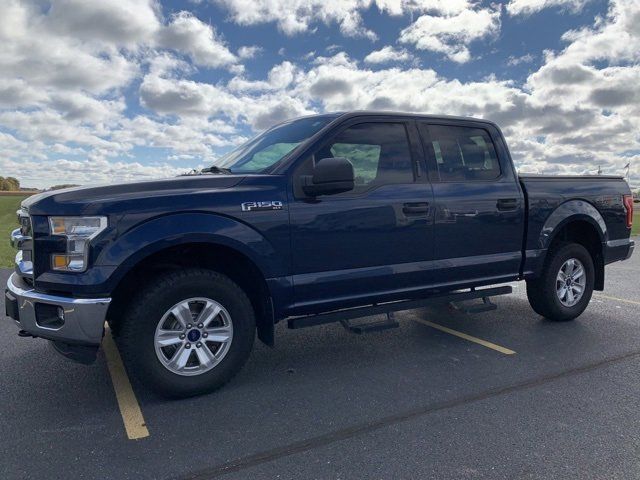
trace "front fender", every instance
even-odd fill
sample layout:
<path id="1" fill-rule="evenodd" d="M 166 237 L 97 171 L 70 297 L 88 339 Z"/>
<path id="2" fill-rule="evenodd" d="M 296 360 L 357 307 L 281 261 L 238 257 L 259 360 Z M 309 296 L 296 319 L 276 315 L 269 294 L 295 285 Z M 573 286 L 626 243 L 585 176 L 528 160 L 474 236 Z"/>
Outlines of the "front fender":
<path id="1" fill-rule="evenodd" d="M 597 209 L 591 204 L 583 200 L 570 200 L 557 207 L 546 220 L 541 230 L 538 242 L 540 249 L 548 249 L 555 237 L 566 224 L 573 221 L 585 221 L 593 225 L 599 236 L 602 243 L 605 243 L 608 239 L 608 235 L 606 223 Z"/>
<path id="2" fill-rule="evenodd" d="M 96 261 L 97 266 L 103 265 L 117 266 L 112 278 L 115 283 L 137 263 L 149 256 L 164 249 L 189 243 L 207 243 L 223 245 L 232 248 L 249 258 L 261 271 L 266 278 L 272 278 L 283 274 L 286 270 L 281 257 L 270 242 L 259 232 L 242 222 L 222 215 L 202 213 L 185 213 L 167 215 L 149 220 L 136 226 L 119 237 L 102 251 Z"/>

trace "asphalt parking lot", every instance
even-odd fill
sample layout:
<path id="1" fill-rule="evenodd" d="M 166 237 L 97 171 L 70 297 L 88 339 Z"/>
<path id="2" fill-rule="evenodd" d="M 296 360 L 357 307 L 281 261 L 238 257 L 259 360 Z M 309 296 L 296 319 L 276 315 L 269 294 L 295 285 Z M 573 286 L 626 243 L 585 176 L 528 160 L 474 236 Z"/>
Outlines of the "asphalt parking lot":
<path id="1" fill-rule="evenodd" d="M 445 308 L 413 311 L 398 315 L 401 328 L 360 336 L 333 325 L 292 331 L 278 325 L 275 350 L 257 342 L 248 364 L 230 384 L 212 395 L 180 401 L 161 400 L 133 381 L 133 386 L 149 436 L 135 440 L 128 439 L 104 353 L 89 367 L 71 363 L 53 352 L 46 341 L 18 337 L 15 325 L 8 320 L 0 322 L 0 479 L 37 478 L 236 479 L 467 478 L 640 478 L 640 255 L 607 268 L 607 291 L 596 293 L 587 311 L 575 322 L 556 324 L 542 320 L 530 309 L 520 283 L 512 295 L 497 298 L 498 311 L 471 315 Z M 10 271 L 1 270 L 0 281 L 5 282 Z"/>

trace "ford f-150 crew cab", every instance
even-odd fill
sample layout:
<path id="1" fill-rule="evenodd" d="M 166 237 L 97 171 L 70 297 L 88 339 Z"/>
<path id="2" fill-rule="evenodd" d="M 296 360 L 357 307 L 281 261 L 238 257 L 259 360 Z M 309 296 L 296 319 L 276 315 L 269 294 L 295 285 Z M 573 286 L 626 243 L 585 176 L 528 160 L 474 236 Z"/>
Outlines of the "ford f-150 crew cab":
<path id="1" fill-rule="evenodd" d="M 39 194 L 24 200 L 18 213 L 20 225 L 11 235 L 17 251 L 15 271 L 6 284 L 6 313 L 17 322 L 21 335 L 49 339 L 60 353 L 81 362 L 94 360 L 108 321 L 130 372 L 164 395 L 185 396 L 212 391 L 230 379 L 248 358 L 256 335 L 265 343 L 274 345 L 274 324 L 286 319 L 292 329 L 340 320 L 347 329 L 359 333 L 398 326 L 391 314 L 386 321 L 353 323 L 354 318 L 441 303 L 484 298 L 481 308 L 494 306 L 487 298 L 512 291 L 506 283 L 524 279 L 531 307 L 539 314 L 554 321 L 574 320 L 588 306 L 593 290 L 603 290 L 606 264 L 629 258 L 635 245 L 630 238 L 633 204 L 629 186 L 621 177 L 518 176 L 500 129 L 491 122 L 476 119 L 381 112 L 354 112 L 310 116 L 281 123 L 222 157 L 198 174 L 154 181 L 69 189 Z"/>

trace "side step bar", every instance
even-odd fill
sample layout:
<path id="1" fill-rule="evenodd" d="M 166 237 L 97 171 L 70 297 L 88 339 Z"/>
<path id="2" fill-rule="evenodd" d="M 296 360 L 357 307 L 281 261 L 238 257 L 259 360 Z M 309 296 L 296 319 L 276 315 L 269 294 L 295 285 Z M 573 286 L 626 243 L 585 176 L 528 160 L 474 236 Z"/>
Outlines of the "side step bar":
<path id="1" fill-rule="evenodd" d="M 459 311 L 469 314 L 481 313 L 489 311 L 497 310 L 497 305 L 492 302 L 489 297 L 484 297 L 482 303 L 473 305 L 465 305 L 456 301 L 457 302 L 451 302 L 452 307 Z"/>
<path id="2" fill-rule="evenodd" d="M 295 329 L 310 327 L 335 322 L 348 322 L 348 320 L 374 315 L 415 309 L 435 305 L 481 298 L 485 298 L 512 293 L 512 286 L 501 286 L 477 290 L 473 289 L 469 291 L 450 292 L 443 294 L 436 294 L 422 299 L 398 301 L 340 310 L 315 315 L 298 317 L 292 318 L 288 320 L 288 328 Z"/>
<path id="3" fill-rule="evenodd" d="M 355 323 L 350 320 L 341 320 L 340 322 L 347 331 L 357 334 L 362 334 L 381 331 L 394 328 L 398 328 L 400 325 L 395 318 L 393 312 L 389 312 L 384 320 L 380 320 L 371 322 L 365 322 Z"/>

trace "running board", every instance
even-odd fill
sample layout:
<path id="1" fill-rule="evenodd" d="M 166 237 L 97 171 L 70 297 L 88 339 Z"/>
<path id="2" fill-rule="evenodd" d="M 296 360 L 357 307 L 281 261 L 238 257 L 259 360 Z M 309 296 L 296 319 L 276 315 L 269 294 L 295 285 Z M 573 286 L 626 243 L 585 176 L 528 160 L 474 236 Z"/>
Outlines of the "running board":
<path id="1" fill-rule="evenodd" d="M 457 301 L 451 303 L 452 307 L 457 310 L 464 313 L 469 314 L 481 313 L 496 310 L 498 306 L 492 302 L 489 297 L 482 297 L 483 302 L 479 304 L 465 305 Z"/>
<path id="2" fill-rule="evenodd" d="M 295 329 L 310 327 L 330 323 L 347 321 L 353 319 L 369 316 L 416 309 L 430 306 L 481 298 L 485 298 L 512 293 L 512 286 L 502 286 L 477 290 L 450 292 L 442 294 L 436 294 L 422 299 L 398 301 L 340 310 L 319 314 L 292 318 L 288 320 L 288 328 Z"/>
<path id="3" fill-rule="evenodd" d="M 357 323 L 350 320 L 341 320 L 340 322 L 347 331 L 357 334 L 362 334 L 376 332 L 396 328 L 400 326 L 394 316 L 394 312 L 389 312 L 384 320 L 378 320 L 370 322 L 363 322 Z"/>

